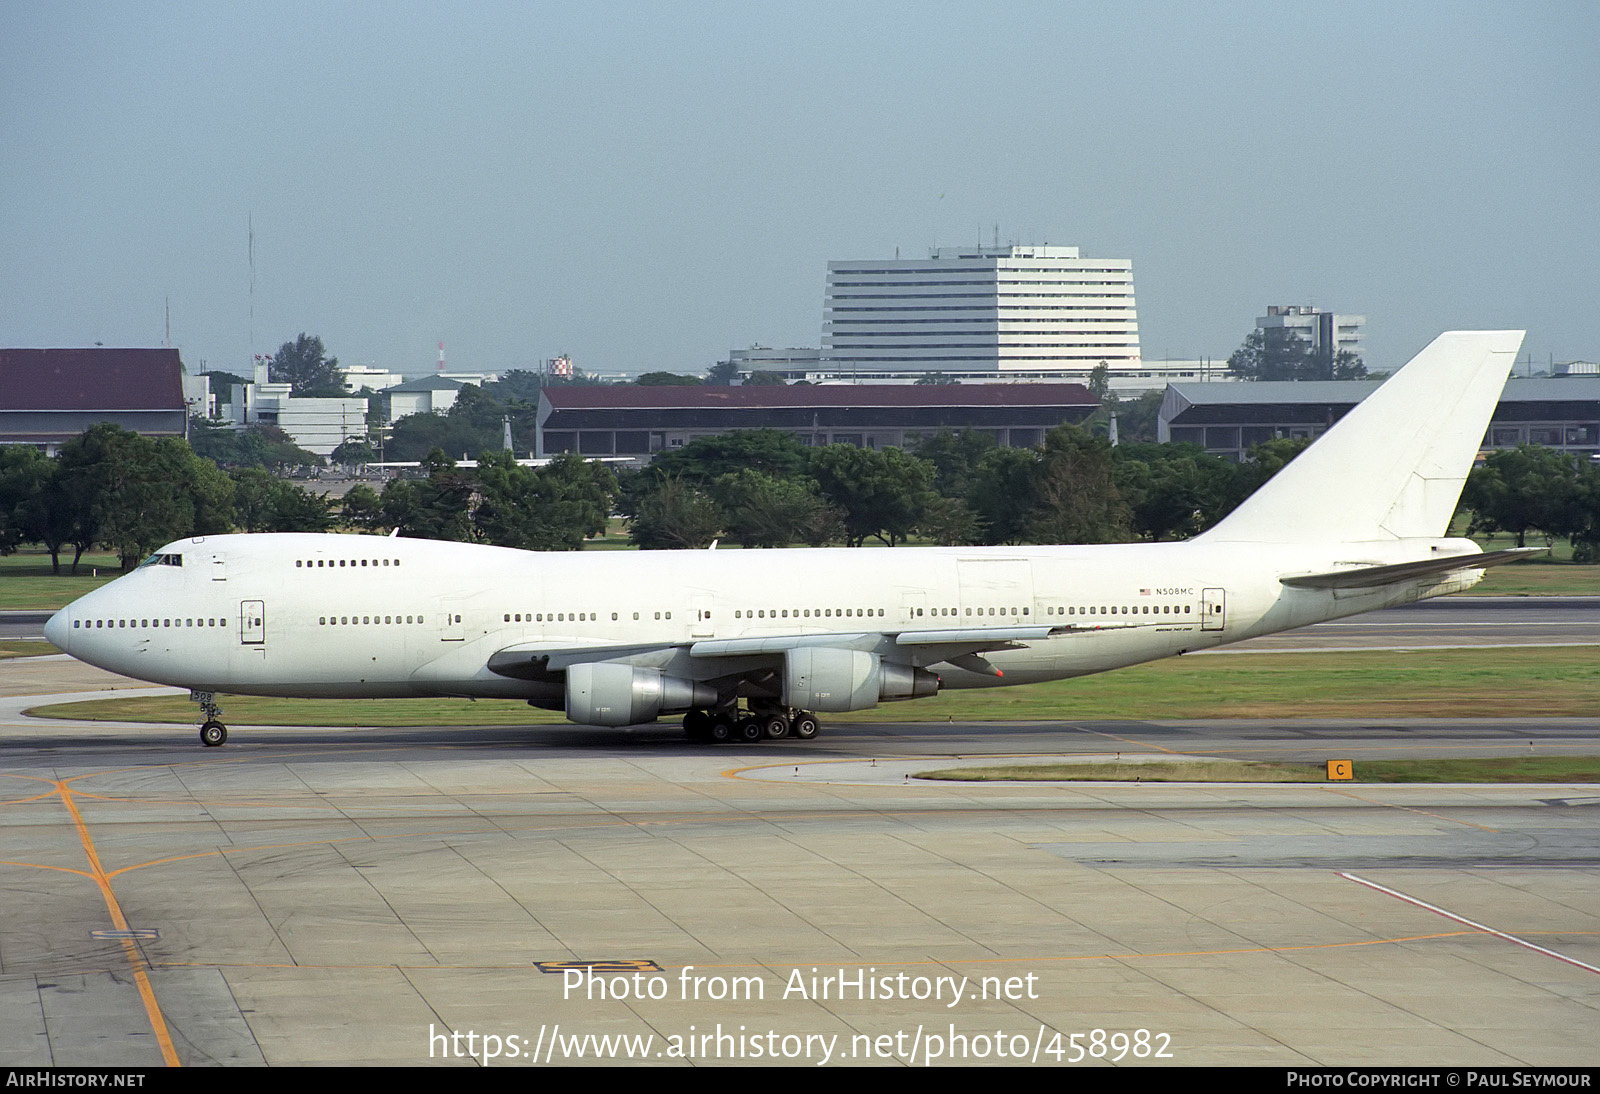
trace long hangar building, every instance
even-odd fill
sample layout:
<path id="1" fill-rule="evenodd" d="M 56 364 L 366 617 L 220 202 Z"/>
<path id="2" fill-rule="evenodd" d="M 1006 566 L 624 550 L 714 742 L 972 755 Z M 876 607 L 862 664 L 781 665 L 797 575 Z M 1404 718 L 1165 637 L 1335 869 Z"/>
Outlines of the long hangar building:
<path id="1" fill-rule="evenodd" d="M 1158 418 L 1158 441 L 1192 443 L 1232 460 L 1243 460 L 1254 445 L 1275 438 L 1316 438 L 1382 383 L 1375 381 L 1268 381 L 1222 384 L 1172 384 L 1167 387 Z M 1486 449 L 1506 449 L 1529 443 L 1591 458 L 1600 455 L 1600 377 L 1575 375 L 1545 378 L 1514 378 L 1507 381 L 1481 446 Z M 1434 413 L 1434 408 L 1418 407 L 1418 413 Z"/>
<path id="2" fill-rule="evenodd" d="M 537 455 L 541 457 L 572 451 L 588 456 L 634 456 L 644 458 L 698 438 L 744 429 L 779 429 L 794 434 L 811 447 L 841 442 L 871 448 L 905 445 L 945 429 L 989 431 L 1003 446 L 1024 447 L 1041 443 L 1048 429 L 1084 420 L 1099 406 L 1095 397 L 1083 385 L 1030 383 L 974 385 L 612 386 L 547 386 L 541 390 L 537 423 Z"/>

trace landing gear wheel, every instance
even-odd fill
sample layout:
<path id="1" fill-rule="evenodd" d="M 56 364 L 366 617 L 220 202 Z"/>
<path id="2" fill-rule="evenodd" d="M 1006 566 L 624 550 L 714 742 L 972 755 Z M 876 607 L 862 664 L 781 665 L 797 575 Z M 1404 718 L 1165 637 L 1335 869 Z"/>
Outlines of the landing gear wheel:
<path id="1" fill-rule="evenodd" d="M 724 715 L 713 716 L 709 726 L 706 739 L 714 743 L 725 743 L 733 739 L 734 731 L 734 725 L 731 719 Z"/>
<path id="2" fill-rule="evenodd" d="M 769 716 L 762 720 L 763 732 L 767 740 L 778 740 L 788 736 L 791 729 L 788 718 L 780 714 Z"/>
<path id="3" fill-rule="evenodd" d="M 200 739 L 203 745 L 210 747 L 217 747 L 225 743 L 228 735 L 226 727 L 220 722 L 213 720 L 209 720 L 200 727 Z"/>
<path id="4" fill-rule="evenodd" d="M 762 720 L 754 717 L 748 717 L 739 722 L 738 729 L 739 740 L 748 743 L 756 743 L 762 740 L 764 732 L 764 725 Z"/>
<path id="5" fill-rule="evenodd" d="M 694 710 L 685 714 L 683 720 L 683 727 L 687 736 L 692 740 L 701 741 L 710 740 L 711 716 L 704 710 Z"/>
<path id="6" fill-rule="evenodd" d="M 809 712 L 801 711 L 793 718 L 792 731 L 796 739 L 809 740 L 816 736 L 820 727 L 817 718 Z"/>

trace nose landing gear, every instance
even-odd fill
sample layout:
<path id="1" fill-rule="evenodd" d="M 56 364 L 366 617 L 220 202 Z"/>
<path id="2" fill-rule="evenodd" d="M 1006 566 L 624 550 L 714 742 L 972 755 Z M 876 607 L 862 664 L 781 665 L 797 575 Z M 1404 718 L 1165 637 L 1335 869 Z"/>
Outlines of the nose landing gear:
<path id="1" fill-rule="evenodd" d="M 228 735 L 227 729 L 220 719 L 222 713 L 220 707 L 216 702 L 214 693 L 191 690 L 190 700 L 198 703 L 205 720 L 200 727 L 199 734 L 201 743 L 207 747 L 219 747 L 226 742 Z"/>

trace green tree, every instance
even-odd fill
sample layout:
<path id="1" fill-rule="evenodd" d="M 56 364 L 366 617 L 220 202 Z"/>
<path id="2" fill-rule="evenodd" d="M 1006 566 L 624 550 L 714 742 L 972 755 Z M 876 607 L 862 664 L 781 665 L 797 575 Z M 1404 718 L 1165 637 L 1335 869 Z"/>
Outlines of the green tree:
<path id="1" fill-rule="evenodd" d="M 445 540 L 469 542 L 475 539 L 472 520 L 475 498 L 475 483 L 440 449 L 433 449 L 421 463 L 427 477 L 419 480 L 396 479 L 387 484 L 380 498 L 380 511 L 383 524 L 410 538 Z"/>
<path id="2" fill-rule="evenodd" d="M 1221 502 L 1215 511 L 1208 516 L 1205 522 L 1207 528 L 1218 522 L 1257 490 L 1312 443 L 1311 438 L 1283 438 L 1279 437 L 1251 446 L 1245 461 L 1233 466 L 1231 479 Z"/>
<path id="3" fill-rule="evenodd" d="M 968 495 L 982 459 L 999 445 L 992 433 L 969 429 L 958 432 L 948 429 L 943 429 L 934 434 L 922 436 L 910 449 L 918 457 L 929 461 L 934 467 L 933 488 L 944 497 L 964 498 Z"/>
<path id="4" fill-rule="evenodd" d="M 713 499 L 701 488 L 676 476 L 663 474 L 653 469 L 644 473 L 625 497 L 625 511 L 629 518 L 630 540 L 641 549 L 698 549 L 707 547 L 721 531 L 721 512 Z"/>
<path id="5" fill-rule="evenodd" d="M 486 452 L 479 458 L 476 479 L 478 501 L 472 517 L 475 534 L 480 541 L 529 551 L 580 550 L 587 538 L 603 533 L 617 490 L 616 478 L 605 465 L 589 461 L 574 453 L 563 454 L 541 469 L 519 466 L 509 452 Z"/>
<path id="6" fill-rule="evenodd" d="M 329 458 L 332 463 L 347 467 L 353 467 L 377 461 L 377 455 L 367 437 L 354 437 L 346 440 L 333 450 Z"/>
<path id="7" fill-rule="evenodd" d="M 539 373 L 531 370 L 513 369 L 501 374 L 499 380 L 485 383 L 482 387 L 485 392 L 505 402 L 518 401 L 537 403 L 542 385 L 542 379 Z"/>
<path id="8" fill-rule="evenodd" d="M 903 542 L 919 525 L 936 495 L 932 489 L 934 465 L 899 448 L 875 450 L 840 443 L 812 450 L 811 469 L 824 497 L 842 513 L 848 546 L 860 547 L 868 537 L 877 538 L 891 547 Z"/>
<path id="9" fill-rule="evenodd" d="M 806 477 L 779 479 L 759 471 L 746 468 L 717 479 L 711 490 L 722 511 L 722 522 L 727 534 L 744 547 L 781 547 L 797 541 L 821 547 L 843 531 L 838 512 L 823 500 L 814 481 Z"/>
<path id="10" fill-rule="evenodd" d="M 1111 444 L 1074 426 L 1064 425 L 1048 432 L 1035 470 L 1033 494 L 1036 502 L 1028 518 L 1027 537 L 1033 543 L 1104 543 L 1125 541 L 1133 537 L 1129 511 L 1116 486 Z"/>
<path id="11" fill-rule="evenodd" d="M 337 358 L 327 357 L 322 339 L 302 332 L 294 341 L 283 343 L 273 358 L 269 368 L 269 379 L 274 382 L 291 384 L 291 391 L 293 395 L 335 397 L 346 395 Z"/>
<path id="12" fill-rule="evenodd" d="M 66 545 L 74 543 L 80 532 L 80 521 L 85 517 L 87 506 L 83 498 L 74 492 L 63 471 L 60 458 L 49 462 L 49 472 L 40 492 L 32 501 L 26 524 L 32 538 L 43 544 L 51 556 L 53 574 L 60 574 L 60 553 Z M 72 572 L 76 573 L 76 566 L 84 548 L 78 548 L 75 553 Z"/>
<path id="13" fill-rule="evenodd" d="M 198 374 L 210 379 L 210 386 L 213 394 L 226 394 L 230 392 L 233 385 L 243 386 L 251 382 L 244 377 L 228 372 L 220 370 L 211 370 Z"/>
<path id="14" fill-rule="evenodd" d="M 1333 352 L 1331 347 L 1319 352 L 1292 330 L 1284 328 L 1256 328 L 1229 358 L 1229 368 L 1238 378 L 1250 380 L 1346 380 L 1363 378 L 1367 371 L 1359 356 L 1349 351 Z"/>
<path id="15" fill-rule="evenodd" d="M 702 379 L 696 376 L 677 374 L 665 371 L 653 371 L 640 374 L 634 382 L 638 386 L 698 386 L 702 384 Z"/>
<path id="16" fill-rule="evenodd" d="M 503 451 L 485 452 L 479 457 L 475 479 L 479 498 L 472 520 L 475 539 L 494 545 L 522 549 L 533 549 L 540 538 L 541 517 L 533 469 L 518 465 L 511 453 Z"/>
<path id="17" fill-rule="evenodd" d="M 42 499 L 52 485 L 53 466 L 51 461 L 31 445 L 0 445 L 0 555 L 12 554 L 21 543 L 38 541 L 42 538 L 41 519 L 43 511 Z"/>
<path id="18" fill-rule="evenodd" d="M 1102 361 L 1090 371 L 1089 379 L 1086 385 L 1089 391 L 1099 402 L 1103 403 L 1112 398 L 1110 379 L 1110 369 L 1107 362 Z"/>
<path id="19" fill-rule="evenodd" d="M 393 422 L 385 452 L 387 459 L 398 461 L 422 460 L 434 447 L 464 459 L 468 454 L 502 450 L 503 444 L 503 422 L 508 415 L 511 419 L 513 447 L 521 452 L 530 450 L 534 443 L 536 404 L 513 398 L 502 398 L 492 393 L 491 387 L 468 384 L 462 387 L 447 414 L 422 413 L 405 416 Z"/>
<path id="20" fill-rule="evenodd" d="M 1191 444 L 1135 444 L 1120 446 L 1114 450 L 1117 488 L 1129 507 L 1133 528 L 1140 536 L 1155 541 L 1192 537 L 1211 523 L 1230 496 L 1234 475 L 1233 465 Z"/>
<path id="21" fill-rule="evenodd" d="M 1579 464 L 1573 456 L 1542 446 L 1525 444 L 1513 449 L 1497 451 L 1488 456 L 1482 467 L 1472 470 L 1463 489 L 1462 504 L 1473 512 L 1471 532 L 1505 532 L 1517 535 L 1517 546 L 1524 546 L 1528 531 L 1538 530 L 1553 535 L 1583 534 L 1582 500 L 1587 486 L 1581 482 Z"/>
<path id="22" fill-rule="evenodd" d="M 1572 527 L 1569 535 L 1573 549 L 1573 562 L 1592 563 L 1600 562 L 1600 467 L 1591 461 L 1578 464 L 1578 472 L 1572 500 Z"/>
<path id="23" fill-rule="evenodd" d="M 995 446 L 984 453 L 970 479 L 965 498 L 977 517 L 981 542 L 989 544 L 1026 543 L 1031 514 L 1036 504 L 1037 469 L 1039 458 L 1038 450 Z"/>
<path id="24" fill-rule="evenodd" d="M 652 469 L 670 477 L 678 477 L 705 487 L 720 477 L 746 469 L 756 470 L 777 478 L 791 478 L 804 473 L 807 466 L 809 449 L 793 434 L 780 430 L 765 429 L 761 430 L 742 430 L 696 439 L 678 448 L 659 453 L 652 462 Z"/>
<path id="25" fill-rule="evenodd" d="M 102 422 L 61 448 L 61 477 L 71 517 L 71 540 L 77 549 L 74 570 L 81 553 L 98 540 L 118 553 L 124 570 L 132 569 L 141 558 L 166 542 L 195 534 L 212 534 L 230 529 L 232 516 L 232 483 L 212 462 L 197 457 L 186 442 L 177 438 L 149 439 Z"/>
<path id="26" fill-rule="evenodd" d="M 326 497 L 312 494 L 259 468 L 240 468 L 229 473 L 233 483 L 233 502 L 236 522 L 245 532 L 326 532 L 332 527 L 331 505 Z"/>
<path id="27" fill-rule="evenodd" d="M 958 546 L 976 544 L 983 541 L 982 526 L 975 511 L 963 499 L 943 496 L 935 493 L 928 500 L 917 528 L 919 534 L 935 544 L 943 546 Z"/>
<path id="28" fill-rule="evenodd" d="M 541 550 L 576 550 L 581 548 L 585 539 L 603 534 L 618 497 L 618 480 L 608 466 L 569 452 L 556 457 L 536 473 L 536 489 L 544 519 L 544 529 L 535 548 Z"/>
<path id="29" fill-rule="evenodd" d="M 276 468 L 323 465 L 322 458 L 297 446 L 285 431 L 278 426 L 266 423 L 254 423 L 241 430 L 223 423 L 191 416 L 189 423 L 189 440 L 194 453 L 225 467 L 255 467 Z"/>
<path id="30" fill-rule="evenodd" d="M 363 482 L 352 487 L 341 500 L 341 520 L 345 526 L 363 532 L 374 533 L 388 530 L 388 526 L 383 523 L 382 499 L 378 493 Z"/>
<path id="31" fill-rule="evenodd" d="M 1118 421 L 1119 444 L 1156 443 L 1159 412 L 1164 396 L 1164 391 L 1146 391 L 1133 398 L 1116 400 L 1115 405 Z"/>

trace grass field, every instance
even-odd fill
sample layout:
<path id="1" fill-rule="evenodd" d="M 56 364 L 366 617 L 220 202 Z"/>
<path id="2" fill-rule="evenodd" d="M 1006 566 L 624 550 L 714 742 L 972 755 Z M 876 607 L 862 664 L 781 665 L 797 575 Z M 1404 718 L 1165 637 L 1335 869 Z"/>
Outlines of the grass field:
<path id="1" fill-rule="evenodd" d="M 969 721 L 1054 721 L 1122 719 L 1418 717 L 1600 717 L 1600 652 L 1592 647 L 1537 648 L 1207 656 L 1178 658 L 1080 679 L 1001 689 L 946 692 L 932 699 L 890 704 L 831 717 L 846 722 Z M 227 697 L 223 703 L 228 724 L 403 726 L 412 725 L 528 725 L 564 723 L 560 713 L 538 710 L 517 702 L 420 699 L 343 701 Z M 38 713 L 78 719 L 195 723 L 197 707 L 180 696 L 101 700 L 37 708 Z"/>
<path id="2" fill-rule="evenodd" d="M 1470 596 L 1545 595 L 1600 595 L 1600 565 L 1582 565 L 1565 562 L 1535 559 L 1516 563 L 1489 570 L 1483 582 L 1464 595 Z"/>
<path id="3" fill-rule="evenodd" d="M 1145 763 L 1027 764 L 947 769 L 917 773 L 913 778 L 937 781 L 1032 782 L 1047 781 L 1328 783 L 1325 764 L 1234 761 L 1158 762 Z M 1600 757 L 1520 756 L 1514 757 L 1360 761 L 1353 764 L 1353 783 L 1506 783 L 1519 782 L 1600 783 Z"/>
<path id="4" fill-rule="evenodd" d="M 117 556 L 104 554 L 86 555 L 80 561 L 78 575 L 70 575 L 71 551 L 63 553 L 62 574 L 52 574 L 49 553 L 35 550 L 0 557 L 0 610 L 54 610 L 121 575 Z"/>
<path id="5" fill-rule="evenodd" d="M 0 640 L 0 659 L 39 656 L 60 652 L 52 645 L 44 641 L 22 640 Z"/>

